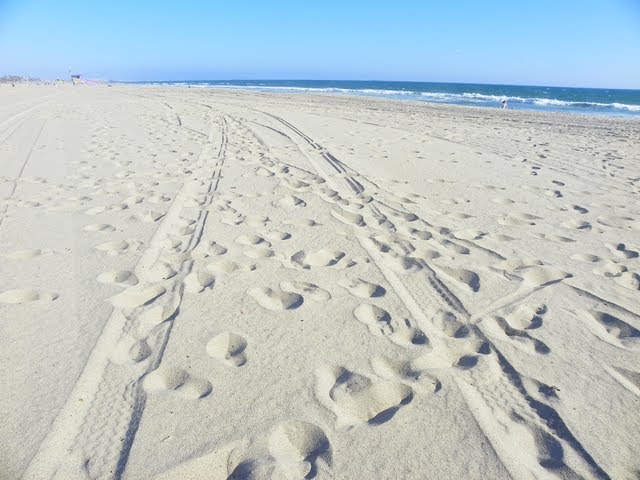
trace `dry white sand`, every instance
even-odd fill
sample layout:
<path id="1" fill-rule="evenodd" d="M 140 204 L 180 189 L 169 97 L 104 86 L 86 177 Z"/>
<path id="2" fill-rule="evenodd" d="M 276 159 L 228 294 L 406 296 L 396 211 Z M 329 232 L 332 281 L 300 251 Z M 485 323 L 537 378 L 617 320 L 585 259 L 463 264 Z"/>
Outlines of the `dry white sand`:
<path id="1" fill-rule="evenodd" d="M 20 87 L 0 87 L 0 412 L 0 478 L 5 479 L 358 479 L 637 478 L 640 473 L 640 259 L 640 121 L 433 105 L 366 98 L 150 87 Z"/>

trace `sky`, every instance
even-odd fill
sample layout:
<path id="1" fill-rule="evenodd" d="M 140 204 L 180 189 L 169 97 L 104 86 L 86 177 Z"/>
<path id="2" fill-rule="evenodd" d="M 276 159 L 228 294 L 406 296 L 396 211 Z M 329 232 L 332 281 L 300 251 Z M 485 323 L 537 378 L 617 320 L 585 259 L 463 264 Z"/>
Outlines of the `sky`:
<path id="1" fill-rule="evenodd" d="M 640 0 L 407 0 L 383 1 L 190 0 L 170 1 L 158 0 L 0 0 L 0 74 L 19 74 L 51 79 L 67 77 L 69 69 L 88 78 L 111 80 L 306 79 L 389 80 L 628 88 L 640 88 Z"/>

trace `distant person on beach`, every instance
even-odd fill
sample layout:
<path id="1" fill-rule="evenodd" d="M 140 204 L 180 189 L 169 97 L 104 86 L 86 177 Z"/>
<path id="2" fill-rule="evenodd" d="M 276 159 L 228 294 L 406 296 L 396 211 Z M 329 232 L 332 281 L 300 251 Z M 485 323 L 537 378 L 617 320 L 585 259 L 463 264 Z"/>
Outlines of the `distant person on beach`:
<path id="1" fill-rule="evenodd" d="M 507 109 L 507 99 L 505 99 L 502 101 L 501 108 L 503 109 Z"/>

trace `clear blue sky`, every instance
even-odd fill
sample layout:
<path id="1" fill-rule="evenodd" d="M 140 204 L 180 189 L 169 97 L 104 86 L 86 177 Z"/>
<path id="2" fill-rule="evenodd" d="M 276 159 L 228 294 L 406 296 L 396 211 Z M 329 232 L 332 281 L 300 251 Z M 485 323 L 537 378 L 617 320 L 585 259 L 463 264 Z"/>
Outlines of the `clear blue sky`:
<path id="1" fill-rule="evenodd" d="M 69 68 L 88 77 L 119 80 L 238 79 L 373 79 L 640 88 L 640 0 L 449 0 L 343 1 L 227 0 L 157 0 L 0 0 L 0 74 L 12 73 L 51 78 L 66 76 Z"/>

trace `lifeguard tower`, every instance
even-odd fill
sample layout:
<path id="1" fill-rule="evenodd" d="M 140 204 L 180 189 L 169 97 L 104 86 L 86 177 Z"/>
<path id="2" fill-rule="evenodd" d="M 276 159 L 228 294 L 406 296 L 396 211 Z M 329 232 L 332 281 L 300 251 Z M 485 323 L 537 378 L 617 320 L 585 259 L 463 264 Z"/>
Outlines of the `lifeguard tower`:
<path id="1" fill-rule="evenodd" d="M 79 74 L 71 74 L 71 81 L 73 85 L 77 85 L 77 84 L 81 83 L 81 79 L 80 81 L 81 75 Z"/>

